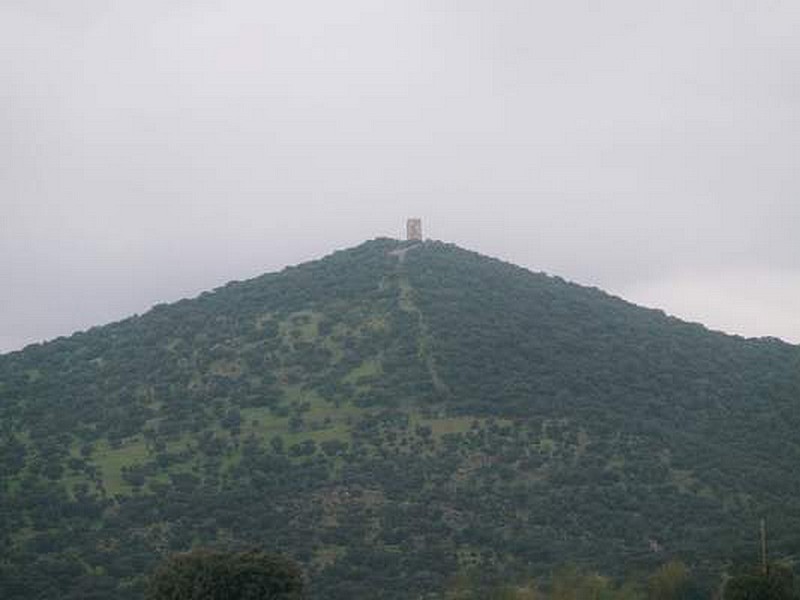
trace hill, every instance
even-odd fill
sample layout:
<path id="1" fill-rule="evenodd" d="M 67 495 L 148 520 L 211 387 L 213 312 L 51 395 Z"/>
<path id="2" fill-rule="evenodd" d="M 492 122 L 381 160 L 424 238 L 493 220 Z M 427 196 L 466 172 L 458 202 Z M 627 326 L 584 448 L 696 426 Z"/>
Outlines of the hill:
<path id="1" fill-rule="evenodd" d="M 415 244 L 380 238 L 313 262 L 241 282 L 119 322 L 0 357 L 0 587 L 4 598 L 138 598 L 145 575 L 165 553 L 201 544 L 235 547 L 254 545 L 291 554 L 309 569 L 316 598 L 438 598 L 457 573 L 478 572 L 483 578 L 545 575 L 568 561 L 614 575 L 649 569 L 677 556 L 712 582 L 727 560 L 756 552 L 752 533 L 759 516 L 769 517 L 773 552 L 789 557 L 800 551 L 800 474 L 800 348 L 774 340 L 725 336 L 587 288 L 437 242 Z"/>

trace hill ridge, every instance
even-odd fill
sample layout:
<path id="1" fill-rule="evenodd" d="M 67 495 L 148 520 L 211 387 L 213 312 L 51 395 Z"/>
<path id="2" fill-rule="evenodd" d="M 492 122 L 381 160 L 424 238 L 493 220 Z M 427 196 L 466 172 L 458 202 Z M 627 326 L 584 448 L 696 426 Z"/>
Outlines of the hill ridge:
<path id="1" fill-rule="evenodd" d="M 684 324 L 703 328 L 710 333 L 740 340 L 774 342 L 800 348 L 800 344 L 795 344 L 776 336 L 767 335 L 750 337 L 711 328 L 701 322 L 691 321 L 666 313 L 663 309 L 639 304 L 618 295 L 610 293 L 595 285 L 587 285 L 542 271 L 535 271 L 528 267 L 520 266 L 508 260 L 487 255 L 461 247 L 453 243 L 430 239 L 423 242 L 410 242 L 388 237 L 377 237 L 352 247 L 336 250 L 319 258 L 312 259 L 293 265 L 288 265 L 276 271 L 270 271 L 241 280 L 234 279 L 192 296 L 170 301 L 157 302 L 143 312 L 133 314 L 107 323 L 96 325 L 68 334 L 60 335 L 54 338 L 31 343 L 22 348 L 0 353 L 0 357 L 18 353 L 40 346 L 65 340 L 77 335 L 85 335 L 99 328 L 112 327 L 128 321 L 142 318 L 154 311 L 160 311 L 173 306 L 208 298 L 218 293 L 223 293 L 238 286 L 252 284 L 261 281 L 266 277 L 276 276 L 326 260 L 340 253 L 370 247 L 374 245 L 394 247 L 386 251 L 388 255 L 400 258 L 401 265 L 408 251 L 414 248 L 451 248 L 461 252 L 512 267 L 521 272 L 531 275 L 545 277 L 554 282 L 559 282 L 586 290 L 591 290 L 635 308 L 654 312 Z"/>

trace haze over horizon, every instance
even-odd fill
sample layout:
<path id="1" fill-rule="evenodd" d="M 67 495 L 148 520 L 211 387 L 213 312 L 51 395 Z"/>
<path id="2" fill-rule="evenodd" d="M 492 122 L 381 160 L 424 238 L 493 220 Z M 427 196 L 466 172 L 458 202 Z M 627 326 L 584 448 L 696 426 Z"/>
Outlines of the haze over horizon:
<path id="1" fill-rule="evenodd" d="M 350 0 L 334 5 L 313 0 L 271 7 L 251 0 L 159 2 L 0 0 L 0 281 L 0 352 L 109 322 L 224 284 L 315 258 L 378 236 L 401 237 L 406 216 L 422 216 L 426 236 L 569 279 L 728 333 L 777 337 L 800 344 L 800 267 L 799 204 L 800 98 L 800 6 L 791 2 L 615 2 L 598 9 L 580 1 L 538 7 L 522 0 L 383 3 Z"/>

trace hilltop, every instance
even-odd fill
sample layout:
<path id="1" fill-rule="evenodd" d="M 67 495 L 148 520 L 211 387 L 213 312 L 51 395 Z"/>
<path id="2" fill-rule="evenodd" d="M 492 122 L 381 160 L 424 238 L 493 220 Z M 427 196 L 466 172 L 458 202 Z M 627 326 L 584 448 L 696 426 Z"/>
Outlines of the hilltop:
<path id="1" fill-rule="evenodd" d="M 727 560 L 754 553 L 753 530 L 761 515 L 770 518 L 773 552 L 789 557 L 800 551 L 800 474 L 800 348 L 772 339 L 745 339 L 714 332 L 588 288 L 439 242 L 412 243 L 380 238 L 318 260 L 217 289 L 119 322 L 0 357 L 0 588 L 6 597 L 135 598 L 141 595 L 143 576 L 165 553 L 201 544 L 235 547 L 254 545 L 289 553 L 309 569 L 317 598 L 439 598 L 455 574 L 473 571 L 502 578 L 525 572 L 544 576 L 569 561 L 615 575 L 680 558 L 712 582 Z"/>

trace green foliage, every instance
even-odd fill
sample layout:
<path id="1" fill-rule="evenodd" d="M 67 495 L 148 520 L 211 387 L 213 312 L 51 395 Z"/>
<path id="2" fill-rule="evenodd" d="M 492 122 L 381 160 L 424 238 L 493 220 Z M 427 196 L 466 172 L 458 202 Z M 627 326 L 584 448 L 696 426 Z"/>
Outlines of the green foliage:
<path id="1" fill-rule="evenodd" d="M 674 560 L 662 566 L 649 578 L 648 585 L 648 596 L 649 600 L 688 600 L 693 597 L 693 589 L 688 570 L 685 564 L 679 561 Z"/>
<path id="2" fill-rule="evenodd" d="M 798 596 L 794 583 L 794 575 L 790 566 L 783 564 L 775 563 L 770 565 L 766 572 L 758 568 L 752 568 L 731 577 L 726 581 L 724 589 L 724 600 L 795 600 Z"/>
<path id="3" fill-rule="evenodd" d="M 481 573 L 461 592 L 464 598 L 558 593 L 567 599 L 709 596 L 727 559 L 752 552 L 747 525 L 762 513 L 771 515 L 773 551 L 787 556 L 800 552 L 796 465 L 800 460 L 800 351 L 776 340 L 746 340 L 714 333 L 589 289 L 438 243 L 418 244 L 400 261 L 392 252 L 405 246 L 393 240 L 375 240 L 320 260 L 241 282 L 116 323 L 0 357 L 0 586 L 4 600 L 42 597 L 139 599 L 159 557 L 201 546 L 255 546 L 295 556 L 310 573 L 313 596 L 333 600 L 379 597 L 389 600 L 442 596 L 457 572 Z M 649 579 L 625 579 L 629 571 L 648 573 L 678 556 L 691 566 L 686 586 L 673 566 Z M 607 576 L 578 574 L 569 585 L 552 573 L 570 560 Z"/>
<path id="4" fill-rule="evenodd" d="M 146 600 L 301 600 L 306 597 L 302 571 L 298 565 L 285 557 L 256 551 L 240 552 L 226 552 L 198 549 L 189 552 L 173 555 L 157 568 L 150 580 Z"/>

